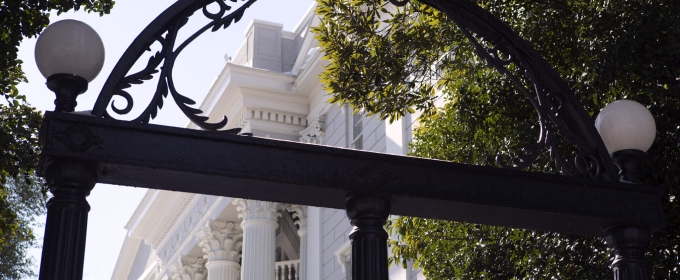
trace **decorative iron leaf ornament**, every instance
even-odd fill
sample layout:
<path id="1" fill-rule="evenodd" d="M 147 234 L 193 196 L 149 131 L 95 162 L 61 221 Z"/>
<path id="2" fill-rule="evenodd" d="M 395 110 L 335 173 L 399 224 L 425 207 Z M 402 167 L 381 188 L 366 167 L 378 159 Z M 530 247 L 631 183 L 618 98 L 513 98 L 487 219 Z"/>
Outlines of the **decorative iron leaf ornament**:
<path id="1" fill-rule="evenodd" d="M 203 129 L 215 131 L 224 127 L 228 121 L 225 115 L 219 123 L 208 123 L 208 117 L 202 115 L 203 111 L 189 106 L 196 105 L 195 101 L 178 92 L 174 85 L 173 72 L 175 62 L 180 53 L 199 36 L 209 30 L 213 32 L 239 21 L 245 12 L 256 0 L 248 0 L 237 9 L 227 14 L 233 8 L 223 0 L 180 0 L 174 4 L 153 21 L 133 42 L 116 65 L 104 86 L 98 98 L 92 111 L 93 115 L 106 118 L 113 118 L 107 111 L 109 103 L 113 112 L 120 115 L 125 115 L 131 112 L 134 105 L 133 98 L 127 89 L 136 84 L 142 84 L 158 75 L 158 83 L 151 101 L 140 115 L 135 118 L 133 122 L 147 123 L 157 116 L 158 110 L 162 108 L 165 99 L 169 94 L 183 113 L 194 123 Z M 195 12 L 199 10 L 211 21 L 182 42 L 177 42 L 177 35 Z M 144 53 L 151 51 L 151 46 L 156 43 L 160 44 L 161 50 L 151 56 L 142 70 L 136 73 L 127 75 L 133 65 L 137 62 Z M 117 106 L 112 100 L 115 95 L 125 99 L 126 105 L 122 108 Z M 214 13 L 208 12 L 208 6 L 212 4 L 217 4 L 219 10 Z M 238 133 L 241 129 L 230 129 L 228 133 Z M 228 0 L 233 3 L 239 0 Z"/>
<path id="2" fill-rule="evenodd" d="M 467 0 L 419 0 L 440 10 L 454 22 L 475 47 L 477 54 L 488 62 L 495 69 L 509 78 L 527 98 L 537 112 L 540 131 L 538 142 L 521 149 L 524 154 L 512 160 L 509 164 L 503 161 L 500 156 L 496 157 L 498 165 L 503 168 L 524 169 L 533 164 L 543 149 L 547 149 L 559 172 L 565 175 L 573 175 L 572 169 L 559 150 L 555 135 L 559 135 L 578 149 L 573 165 L 579 172 L 588 173 L 593 177 L 608 180 L 618 180 L 617 171 L 591 119 L 573 92 L 548 63 L 525 41 L 511 29 L 484 9 Z M 533 85 L 534 90 L 532 93 L 527 86 L 506 67 L 511 64 L 522 72 Z M 478 39 L 487 43 L 483 45 Z"/>

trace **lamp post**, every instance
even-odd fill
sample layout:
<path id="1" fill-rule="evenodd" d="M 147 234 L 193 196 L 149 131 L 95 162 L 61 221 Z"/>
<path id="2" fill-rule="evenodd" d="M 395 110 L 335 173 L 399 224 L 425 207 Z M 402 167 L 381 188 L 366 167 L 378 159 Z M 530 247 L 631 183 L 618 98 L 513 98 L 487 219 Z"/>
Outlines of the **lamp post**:
<path id="1" fill-rule="evenodd" d="M 35 53 L 36 62 L 40 71 L 47 80 L 47 87 L 56 94 L 55 104 L 57 112 L 73 112 L 77 104 L 76 97 L 87 90 L 89 84 L 99 73 L 103 66 L 105 55 L 103 42 L 95 30 L 85 23 L 75 20 L 63 20 L 54 23 L 47 27 L 40 36 L 36 44 Z"/>
<path id="2" fill-rule="evenodd" d="M 206 30 L 218 30 L 240 19 L 244 12 L 256 0 L 249 0 L 234 10 L 223 0 L 179 0 L 160 15 L 135 39 L 107 79 L 90 116 L 72 114 L 78 97 L 101 69 L 104 51 L 98 36 L 86 25 L 72 21 L 58 22 L 46 29 L 36 48 L 36 59 L 49 87 L 56 95 L 56 112 L 47 112 L 41 130 L 42 151 L 39 174 L 45 178 L 54 197 L 48 202 L 47 221 L 40 274 L 41 279 L 81 279 L 82 275 L 88 204 L 85 199 L 96 182 L 325 207 L 345 209 L 352 225 L 353 280 L 387 279 L 386 233 L 382 229 L 388 214 L 406 215 L 590 236 L 603 236 L 616 257 L 612 266 L 616 280 L 650 279 L 651 274 L 643 256 L 651 233 L 665 224 L 661 206 L 662 188 L 628 183 L 639 183 L 637 167 L 654 136 L 654 121 L 627 101 L 617 101 L 603 110 L 595 125 L 575 96 L 557 74 L 525 41 L 486 11 L 468 0 L 421 0 L 447 14 L 489 63 L 504 74 L 508 64 L 515 63 L 535 86 L 536 93 L 531 94 L 523 84 L 521 88 L 537 110 L 542 133 L 537 144 L 532 145 L 531 155 L 504 169 L 341 149 L 236 135 L 237 130 L 216 131 L 227 124 L 227 118 L 218 123 L 208 123 L 200 110 L 187 106 L 194 102 L 172 87 L 172 73 L 175 60 L 184 47 Z M 562 145 L 555 142 L 553 135 L 562 135 L 578 149 L 576 171 L 591 174 L 593 179 L 526 172 L 515 170 L 529 166 L 543 148 L 548 148 L 562 175 L 571 175 L 566 160 L 552 150 Z M 132 97 L 123 89 L 150 79 L 158 74 L 158 85 L 151 102 L 141 115 L 131 121 L 118 121 L 106 112 L 108 107 L 118 114 L 128 114 L 133 107 Z M 205 131 L 165 127 L 148 124 L 149 119 L 155 116 L 166 96 L 171 96 L 187 117 Z M 183 42 L 178 42 L 178 34 L 188 16 L 201 10 L 210 22 Z M 133 74 L 127 74 L 144 51 L 157 41 L 163 48 L 149 59 L 145 68 Z M 125 108 L 116 108 L 111 101 L 115 95 L 129 100 Z M 490 52 L 506 53 L 511 60 L 501 60 Z M 622 183 L 617 178 L 613 161 L 620 166 Z M 626 131 L 645 132 L 638 137 L 620 133 Z M 216 2 L 219 12 L 207 7 Z M 483 48 L 497 44 L 492 51 Z M 641 120 L 640 126 L 627 126 Z"/>
<path id="3" fill-rule="evenodd" d="M 40 273 L 42 279 L 48 278 L 59 279 L 82 279 L 88 214 L 90 207 L 86 199 L 97 181 L 97 165 L 91 162 L 66 159 L 57 157 L 49 160 L 46 164 L 45 176 L 48 187 L 53 196 L 47 203 L 47 216 Z M 64 20 L 52 24 L 43 31 L 36 44 L 35 55 L 39 70 L 47 79 L 47 87 L 55 93 L 55 112 L 73 112 L 77 104 L 76 97 L 87 90 L 88 83 L 96 77 L 102 68 L 104 60 L 104 46 L 98 34 L 87 24 L 74 20 Z M 76 149 L 88 146 L 87 131 L 79 127 L 74 127 L 56 136 L 72 140 L 71 145 Z"/>
<path id="4" fill-rule="evenodd" d="M 641 104 L 631 100 L 619 100 L 605 106 L 598 115 L 595 121 L 595 126 L 600 134 L 608 151 L 618 168 L 621 182 L 641 184 L 639 170 L 640 166 L 645 158 L 645 153 L 653 144 L 656 133 L 656 127 L 654 119 L 650 112 Z M 650 243 L 650 228 L 642 226 L 620 225 L 613 225 L 605 230 L 605 241 L 614 254 L 615 258 L 612 267 L 616 279 L 651 279 L 649 266 L 644 256 Z"/>

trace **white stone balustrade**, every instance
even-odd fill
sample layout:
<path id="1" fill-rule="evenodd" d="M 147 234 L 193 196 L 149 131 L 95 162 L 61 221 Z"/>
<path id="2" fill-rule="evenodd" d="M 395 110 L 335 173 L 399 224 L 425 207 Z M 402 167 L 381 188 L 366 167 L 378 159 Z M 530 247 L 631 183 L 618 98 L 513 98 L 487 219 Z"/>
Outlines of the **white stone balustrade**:
<path id="1" fill-rule="evenodd" d="M 298 272 L 300 268 L 300 260 L 290 260 L 286 261 L 276 262 L 275 279 L 278 280 L 300 280 L 299 274 Z"/>

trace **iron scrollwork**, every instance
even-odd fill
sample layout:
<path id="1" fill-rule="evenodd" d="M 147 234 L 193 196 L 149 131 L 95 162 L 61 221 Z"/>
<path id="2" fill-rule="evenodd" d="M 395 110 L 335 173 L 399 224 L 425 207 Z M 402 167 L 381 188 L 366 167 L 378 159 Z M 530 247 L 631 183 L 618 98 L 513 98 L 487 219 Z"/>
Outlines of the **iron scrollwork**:
<path id="1" fill-rule="evenodd" d="M 502 168 L 525 169 L 535 162 L 543 148 L 547 148 L 559 172 L 565 175 L 572 175 L 572 171 L 558 148 L 557 135 L 561 136 L 578 149 L 574 162 L 575 169 L 584 173 L 589 173 L 594 178 L 609 180 L 617 180 L 617 171 L 592 121 L 575 95 L 552 67 L 525 41 L 511 29 L 488 12 L 470 1 L 462 0 L 421 0 L 421 1 L 442 11 L 454 22 L 475 47 L 477 53 L 493 67 L 512 81 L 528 99 L 537 112 L 540 130 L 538 142 L 521 149 L 525 154 L 513 159 L 511 164 L 505 163 L 498 155 L 496 159 L 498 164 Z M 518 68 L 533 85 L 534 89 L 533 93 L 506 67 L 511 64 Z M 482 44 L 478 38 L 487 43 Z"/>
<path id="2" fill-rule="evenodd" d="M 526 154 L 513 160 L 513 164 L 507 164 L 498 158 L 498 166 L 522 170 L 534 162 L 543 148 L 547 148 L 557 168 L 562 174 L 571 175 L 569 165 L 560 152 L 555 137 L 557 133 L 579 149 L 574 164 L 577 170 L 591 174 L 594 178 L 617 179 L 616 170 L 600 137 L 593 125 L 591 120 L 574 94 L 559 76 L 536 51 L 507 26 L 480 7 L 466 0 L 420 0 L 446 13 L 472 43 L 481 57 L 516 84 L 532 104 L 538 114 L 540 131 L 538 142 L 522 149 Z M 188 44 L 209 29 L 215 31 L 239 20 L 243 14 L 256 0 L 249 0 L 233 12 L 226 14 L 232 8 L 222 0 L 180 0 L 155 19 L 133 42 L 114 69 L 105 84 L 92 112 L 95 116 L 112 118 L 107 111 L 109 104 L 114 112 L 121 115 L 128 114 L 133 108 L 133 98 L 125 89 L 153 78 L 161 67 L 158 85 L 151 102 L 141 114 L 132 121 L 145 123 L 156 116 L 158 109 L 162 107 L 164 98 L 169 94 L 188 118 L 202 128 L 208 130 L 218 130 L 226 125 L 227 117 L 217 123 L 207 123 L 208 117 L 202 116 L 203 111 L 190 107 L 196 103 L 175 90 L 172 73 L 176 58 Z M 175 48 L 178 31 L 186 24 L 189 18 L 198 10 L 202 10 L 203 15 L 211 21 Z M 131 75 L 126 75 L 134 64 L 155 43 L 160 43 L 162 49 L 152 56 L 144 69 Z M 531 93 L 505 66 L 513 64 L 524 72 L 526 78 L 534 84 L 535 92 Z M 128 102 L 123 109 L 116 107 L 112 101 L 113 96 L 120 96 Z M 389 0 L 396 6 L 406 5 L 410 0 Z M 215 3 L 219 6 L 219 11 L 215 13 L 208 12 L 208 6 Z M 480 43 L 477 37 L 493 46 L 490 50 Z M 239 128 L 228 132 L 238 133 Z"/>
<path id="3" fill-rule="evenodd" d="M 106 118 L 113 118 L 107 111 L 109 103 L 113 112 L 120 115 L 125 115 L 131 112 L 134 104 L 131 94 L 126 90 L 134 84 L 140 84 L 152 79 L 154 75 L 160 72 L 156 90 L 150 103 L 140 115 L 131 121 L 135 122 L 148 123 L 150 119 L 155 118 L 159 109 L 162 108 L 164 100 L 169 94 L 184 114 L 194 123 L 203 129 L 215 131 L 226 126 L 228 120 L 225 115 L 221 121 L 214 123 L 208 123 L 208 117 L 202 115 L 202 110 L 190 107 L 195 101 L 179 93 L 175 87 L 173 76 L 173 68 L 178 55 L 192 42 L 199 36 L 208 30 L 213 32 L 239 21 L 244 13 L 256 0 L 249 0 L 232 12 L 226 13 L 233 8 L 222 0 L 180 0 L 165 11 L 148 26 L 135 40 L 126 51 L 115 67 L 105 84 L 96 102 L 92 112 L 93 115 Z M 199 10 L 211 21 L 178 45 L 177 38 L 178 32 L 188 22 L 190 17 Z M 159 43 L 162 49 L 151 56 L 142 71 L 127 75 L 132 67 L 144 53 L 151 51 L 151 45 Z M 117 107 L 113 100 L 114 95 L 124 98 L 127 103 L 123 108 Z M 219 9 L 215 14 L 208 11 L 208 5 L 216 4 Z M 237 133 L 241 130 L 237 128 L 225 131 L 229 133 Z M 228 0 L 235 3 L 239 0 Z"/>

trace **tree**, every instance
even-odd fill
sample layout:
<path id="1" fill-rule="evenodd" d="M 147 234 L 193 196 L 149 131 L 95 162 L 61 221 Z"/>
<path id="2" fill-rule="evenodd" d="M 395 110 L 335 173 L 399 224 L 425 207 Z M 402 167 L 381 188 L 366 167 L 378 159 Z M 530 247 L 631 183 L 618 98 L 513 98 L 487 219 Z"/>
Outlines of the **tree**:
<path id="1" fill-rule="evenodd" d="M 0 279 L 19 279 L 34 275 L 32 261 L 26 257 L 26 250 L 37 244 L 31 228 L 35 223 L 35 216 L 44 213 L 46 194 L 43 182 L 34 174 L 38 161 L 39 150 L 38 131 L 41 121 L 41 113 L 27 103 L 24 96 L 20 95 L 16 87 L 20 82 L 28 82 L 21 68 L 21 61 L 17 58 L 18 48 L 23 38 L 37 36 L 49 23 L 49 12 L 61 13 L 82 8 L 88 12 L 96 12 L 102 15 L 109 12 L 114 3 L 112 0 L 34 0 L 26 1 L 11 0 L 0 2 L 0 92 L 6 101 L 0 102 Z"/>
<path id="2" fill-rule="evenodd" d="M 516 85 L 505 76 L 490 68 L 484 60 L 477 57 L 471 44 L 446 16 L 434 9 L 415 1 L 402 8 L 395 8 L 385 1 L 363 0 L 320 0 L 317 9 L 322 21 L 315 31 L 330 63 L 321 78 L 333 96 L 332 102 L 345 103 L 391 120 L 418 109 L 424 111 L 412 145 L 412 155 L 471 164 L 496 166 L 496 154 L 505 160 L 521 153 L 520 148 L 535 142 L 539 133 L 534 110 Z M 581 0 L 571 1 L 475 0 L 479 4 L 508 25 L 533 46 L 564 79 L 593 118 L 604 105 L 618 99 L 632 99 L 648 106 L 657 121 L 657 138 L 642 169 L 644 184 L 665 186 L 664 210 L 667 216 L 667 226 L 654 234 L 649 255 L 655 279 L 680 279 L 680 173 L 680 139 L 678 135 L 680 114 L 680 4 L 671 1 Z M 391 241 L 394 255 L 390 262 L 403 264 L 410 259 L 431 279 L 606 279 L 612 277 L 608 267 L 612 258 L 601 239 L 409 217 L 398 217 L 389 222 L 388 227 L 400 237 Z M 545 153 L 529 169 L 534 172 L 555 172 L 554 164 Z M 574 149 L 566 144 L 561 147 L 564 155 L 574 155 Z M 507 69 L 520 78 L 523 74 L 512 64 Z M 438 97 L 447 101 L 442 108 L 435 108 Z M 521 80 L 526 88 L 531 89 L 528 80 Z"/>

